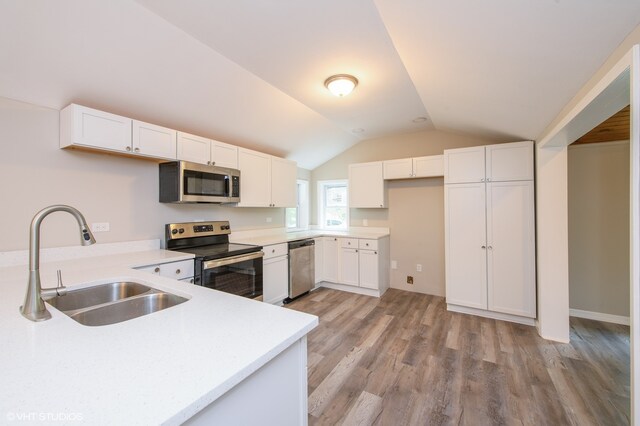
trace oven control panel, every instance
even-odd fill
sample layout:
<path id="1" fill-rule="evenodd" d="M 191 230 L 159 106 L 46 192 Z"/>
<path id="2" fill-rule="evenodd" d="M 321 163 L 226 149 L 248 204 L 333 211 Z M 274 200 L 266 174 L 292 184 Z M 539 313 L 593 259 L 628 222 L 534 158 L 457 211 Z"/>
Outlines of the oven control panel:
<path id="1" fill-rule="evenodd" d="M 168 224 L 165 226 L 166 230 L 166 240 L 172 240 L 197 237 L 231 234 L 229 221 L 212 221 L 210 222 L 196 222 L 184 223 Z"/>

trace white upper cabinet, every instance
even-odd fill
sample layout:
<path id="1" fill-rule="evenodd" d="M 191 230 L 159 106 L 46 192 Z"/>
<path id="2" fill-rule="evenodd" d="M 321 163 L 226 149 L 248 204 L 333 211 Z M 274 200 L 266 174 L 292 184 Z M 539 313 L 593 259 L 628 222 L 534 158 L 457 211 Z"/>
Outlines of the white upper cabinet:
<path id="1" fill-rule="evenodd" d="M 296 162 L 276 157 L 271 157 L 271 179 L 272 183 L 271 196 L 272 207 L 296 207 L 297 203 L 297 166 Z"/>
<path id="2" fill-rule="evenodd" d="M 520 142 L 486 146 L 486 177 L 487 181 L 521 181 L 534 179 L 534 174 L 533 141 Z"/>
<path id="3" fill-rule="evenodd" d="M 60 147 L 81 146 L 125 153 L 132 151 L 132 119 L 78 105 L 72 104 L 62 110 L 60 114 L 61 123 L 60 128 Z"/>
<path id="4" fill-rule="evenodd" d="M 297 203 L 296 181 L 297 177 L 297 166 L 295 162 L 239 147 L 238 156 L 238 165 L 241 172 L 240 182 L 241 192 L 240 190 L 241 201 L 237 206 L 244 207 L 295 207 Z"/>
<path id="5" fill-rule="evenodd" d="M 211 140 L 210 162 L 216 166 L 238 169 L 238 147 L 233 145 L 228 144 L 214 140 Z"/>
<path id="6" fill-rule="evenodd" d="M 178 132 L 177 141 L 177 159 L 187 161 L 203 164 L 238 169 L 238 147 L 221 142 L 182 132 Z"/>
<path id="7" fill-rule="evenodd" d="M 413 177 L 419 178 L 422 177 L 435 177 L 444 175 L 444 155 L 435 155 L 433 156 L 428 156 L 413 158 Z"/>
<path id="8" fill-rule="evenodd" d="M 175 130 L 156 125 L 135 120 L 133 120 L 132 127 L 132 141 L 134 153 L 145 156 L 175 160 L 176 154 L 177 133 Z"/>
<path id="9" fill-rule="evenodd" d="M 396 179 L 407 179 L 413 177 L 413 158 L 406 158 L 404 159 L 387 160 L 383 162 L 383 175 L 385 180 Z"/>
<path id="10" fill-rule="evenodd" d="M 391 160 L 387 160 L 383 162 L 383 175 L 385 180 L 418 178 L 425 177 L 435 177 L 444 175 L 443 155 L 435 155 L 429 156 Z"/>
<path id="11" fill-rule="evenodd" d="M 239 168 L 241 172 L 240 181 L 240 196 L 241 200 L 238 206 L 261 207 L 271 207 L 271 156 L 266 154 L 251 150 L 240 148 L 238 155 Z"/>
<path id="12" fill-rule="evenodd" d="M 457 183 L 463 183 L 484 182 L 485 176 L 485 146 L 476 147 L 444 150 L 444 181 L 446 184 Z"/>
<path id="13" fill-rule="evenodd" d="M 210 164 L 211 150 L 211 140 L 198 136 L 182 132 L 178 132 L 177 137 L 177 159 L 180 160 L 193 162 L 203 164 Z"/>
<path id="14" fill-rule="evenodd" d="M 528 141 L 467 148 L 445 150 L 444 159 L 445 183 L 449 184 L 462 183 L 502 181 L 515 181 L 534 180 L 534 174 L 533 141 Z"/>
<path id="15" fill-rule="evenodd" d="M 351 164 L 349 166 L 349 208 L 386 208 L 387 204 L 387 200 L 384 180 L 383 175 L 383 162 L 378 162 Z"/>

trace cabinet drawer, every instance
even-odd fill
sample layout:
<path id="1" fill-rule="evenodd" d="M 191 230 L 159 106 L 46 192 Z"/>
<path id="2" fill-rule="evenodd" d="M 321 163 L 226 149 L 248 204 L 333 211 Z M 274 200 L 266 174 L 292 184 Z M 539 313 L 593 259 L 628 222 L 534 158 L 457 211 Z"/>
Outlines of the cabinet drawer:
<path id="1" fill-rule="evenodd" d="M 288 254 L 288 243 L 282 243 L 280 244 L 268 245 L 263 247 L 264 257 L 263 259 L 269 259 L 274 257 L 283 256 Z"/>
<path id="2" fill-rule="evenodd" d="M 346 248 L 358 248 L 358 239 L 354 238 L 341 238 L 341 247 Z"/>
<path id="3" fill-rule="evenodd" d="M 378 248 L 378 240 L 372 239 L 360 239 L 359 242 L 359 249 L 377 250 Z"/>
<path id="4" fill-rule="evenodd" d="M 180 280 L 186 278 L 193 277 L 194 273 L 194 260 L 186 260 L 184 261 L 167 263 L 158 265 L 160 269 L 159 273 L 161 276 Z"/>

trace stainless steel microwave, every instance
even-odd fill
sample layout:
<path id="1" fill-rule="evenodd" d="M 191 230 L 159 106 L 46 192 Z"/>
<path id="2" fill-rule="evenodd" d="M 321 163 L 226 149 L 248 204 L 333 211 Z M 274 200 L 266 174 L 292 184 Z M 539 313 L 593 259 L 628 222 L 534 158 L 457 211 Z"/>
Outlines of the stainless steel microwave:
<path id="1" fill-rule="evenodd" d="M 236 203 L 240 201 L 240 171 L 236 169 L 212 166 L 183 161 L 173 161 L 159 164 L 159 201 L 165 203 Z"/>

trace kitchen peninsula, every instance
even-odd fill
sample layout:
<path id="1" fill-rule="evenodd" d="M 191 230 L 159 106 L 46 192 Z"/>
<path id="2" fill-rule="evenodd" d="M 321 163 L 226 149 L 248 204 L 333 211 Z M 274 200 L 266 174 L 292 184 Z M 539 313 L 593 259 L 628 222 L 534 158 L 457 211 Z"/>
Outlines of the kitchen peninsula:
<path id="1" fill-rule="evenodd" d="M 23 302 L 27 279 L 27 267 L 23 265 L 0 267 L 0 340 L 4 348 L 0 356 L 3 367 L 3 385 L 0 391 L 0 410 L 8 416 L 0 421 L 19 424 L 42 423 L 43 419 L 68 423 L 80 420 L 89 424 L 255 424 L 259 423 L 299 425 L 307 422 L 306 334 L 318 324 L 317 317 L 238 297 L 133 269 L 151 264 L 188 259 L 191 255 L 161 250 L 150 250 L 44 263 L 41 269 L 43 285 L 48 287 L 54 285 L 57 268 L 62 270 L 64 283 L 70 290 L 117 281 L 134 281 L 187 298 L 187 302 L 139 318 L 105 326 L 83 326 L 56 309 L 48 306 L 53 318 L 42 322 L 32 322 L 22 317 L 18 308 Z"/>

